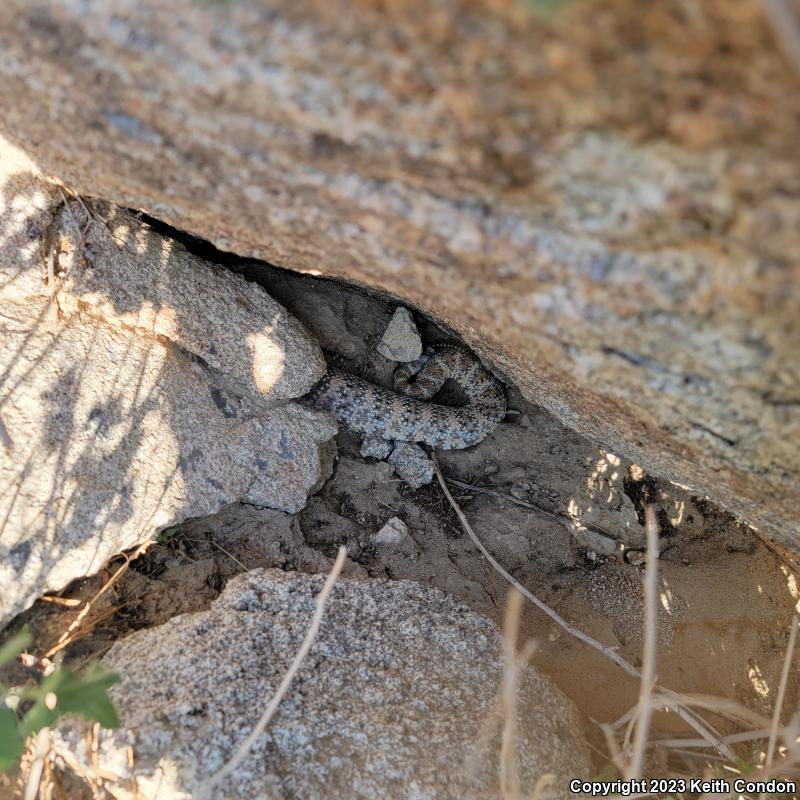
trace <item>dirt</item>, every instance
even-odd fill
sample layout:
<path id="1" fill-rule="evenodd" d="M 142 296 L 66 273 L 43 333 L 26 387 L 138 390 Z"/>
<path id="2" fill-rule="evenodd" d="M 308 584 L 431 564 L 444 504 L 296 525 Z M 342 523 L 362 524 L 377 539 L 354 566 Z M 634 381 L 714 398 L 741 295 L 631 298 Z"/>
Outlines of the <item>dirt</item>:
<path id="1" fill-rule="evenodd" d="M 686 489 L 661 481 L 600 446 L 572 432 L 508 387 L 509 414 L 493 435 L 469 450 L 438 453 L 442 469 L 460 506 L 483 543 L 516 579 L 578 628 L 618 650 L 630 663 L 639 664 L 644 616 L 641 592 L 644 496 L 657 500 L 661 536 L 658 680 L 674 690 L 732 698 L 761 713 L 770 714 L 783 661 L 791 615 L 799 597 L 797 578 L 790 566 L 749 528 Z M 160 624 L 174 615 L 207 607 L 232 576 L 246 569 L 269 566 L 325 572 L 339 544 L 347 545 L 350 560 L 346 574 L 411 579 L 449 592 L 500 623 L 508 587 L 470 541 L 437 484 L 413 490 L 395 477 L 390 464 L 360 457 L 358 438 L 342 430 L 337 439 L 339 455 L 333 476 L 298 515 L 239 505 L 166 531 L 146 553 L 130 563 L 112 587 L 97 598 L 74 640 L 57 656 L 76 664 L 101 656 L 115 640 L 141 628 Z M 252 264 L 234 265 L 261 283 L 315 334 L 333 361 L 386 386 L 394 366 L 374 349 L 397 303 L 354 287 Z M 598 772 L 605 763 L 601 738 L 588 719 L 611 723 L 635 704 L 639 685 L 604 657 L 571 637 L 531 605 L 523 614 L 523 636 L 538 641 L 534 664 L 551 676 L 587 717 L 587 736 L 598 752 Z M 41 600 L 11 626 L 30 625 L 36 637 L 35 653 L 49 650 L 81 609 Z M 90 600 L 126 560 L 120 557 L 97 576 L 78 581 L 61 593 L 62 600 Z M 411 541 L 397 548 L 375 540 L 375 535 L 392 516 L 406 523 Z M 449 333 L 414 313 L 425 343 L 451 340 Z M 654 738 L 667 731 L 687 731 L 674 716 L 658 715 Z M 797 660 L 790 675 L 786 707 L 795 708 L 798 701 Z M 24 678 L 25 668 L 16 665 L 17 674 L 6 678 Z"/>

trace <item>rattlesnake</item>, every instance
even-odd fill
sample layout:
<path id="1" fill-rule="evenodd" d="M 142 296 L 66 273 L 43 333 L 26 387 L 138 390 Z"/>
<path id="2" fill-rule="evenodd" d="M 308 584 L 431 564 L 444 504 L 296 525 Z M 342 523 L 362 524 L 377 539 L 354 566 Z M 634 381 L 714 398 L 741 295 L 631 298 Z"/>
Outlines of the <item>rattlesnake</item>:
<path id="1" fill-rule="evenodd" d="M 477 443 L 490 434 L 506 414 L 506 401 L 502 384 L 480 364 L 477 358 L 463 348 L 451 345 L 438 345 L 426 349 L 421 358 L 399 367 L 394 374 L 395 393 L 337 368 L 329 367 L 327 373 L 304 398 L 309 405 L 332 413 L 338 421 L 354 431 L 391 440 L 423 443 L 444 449 L 462 449 Z M 428 402 L 441 388 L 448 379 L 455 381 L 467 397 L 467 404 L 458 408 Z"/>

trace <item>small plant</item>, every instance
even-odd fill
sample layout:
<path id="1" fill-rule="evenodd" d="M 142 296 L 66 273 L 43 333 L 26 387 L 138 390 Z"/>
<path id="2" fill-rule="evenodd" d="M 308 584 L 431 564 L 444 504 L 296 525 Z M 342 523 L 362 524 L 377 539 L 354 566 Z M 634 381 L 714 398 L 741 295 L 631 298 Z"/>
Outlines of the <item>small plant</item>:
<path id="1" fill-rule="evenodd" d="M 69 714 L 78 714 L 107 728 L 119 726 L 119 719 L 107 691 L 120 677 L 104 670 L 96 663 L 80 676 L 67 668 L 57 668 L 43 679 L 38 686 L 10 687 L 0 684 L 0 771 L 5 771 L 17 764 L 25 749 L 27 739 L 41 730 L 52 725 L 59 717 Z M 0 668 L 14 660 L 30 644 L 31 636 L 27 630 L 22 630 L 0 647 Z"/>
<path id="2" fill-rule="evenodd" d="M 182 529 L 182 525 L 175 525 L 162 529 L 156 536 L 156 542 L 159 544 L 166 544 L 178 535 Z"/>

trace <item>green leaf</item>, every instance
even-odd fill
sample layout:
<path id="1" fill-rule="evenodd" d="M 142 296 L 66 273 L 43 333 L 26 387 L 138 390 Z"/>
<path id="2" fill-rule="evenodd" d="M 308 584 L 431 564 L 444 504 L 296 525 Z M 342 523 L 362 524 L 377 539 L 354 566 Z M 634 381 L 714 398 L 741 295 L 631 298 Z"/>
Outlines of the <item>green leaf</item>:
<path id="1" fill-rule="evenodd" d="M 115 673 L 105 671 L 99 664 L 93 664 L 84 677 L 77 678 L 74 682 L 64 685 L 58 693 L 57 709 L 62 713 L 75 713 L 80 714 L 86 718 L 97 722 L 105 728 L 119 727 L 119 719 L 108 693 L 108 689 L 120 680 L 120 676 Z"/>
<path id="2" fill-rule="evenodd" d="M 162 529 L 156 536 L 156 541 L 160 544 L 165 544 L 181 532 L 183 526 L 179 525 L 175 525 Z"/>
<path id="3" fill-rule="evenodd" d="M 24 750 L 24 739 L 18 728 L 18 720 L 15 714 L 4 705 L 0 703 L 0 771 L 6 771 L 17 763 Z"/>
<path id="4" fill-rule="evenodd" d="M 32 637 L 27 628 L 23 628 L 14 635 L 7 641 L 0 646 L 0 667 L 14 660 L 32 641 Z"/>
<path id="5" fill-rule="evenodd" d="M 35 702 L 24 717 L 21 730 L 27 735 L 33 734 L 45 727 L 52 725 L 58 717 L 67 714 L 78 714 L 91 721 L 96 721 L 107 729 L 119 726 L 119 719 L 108 693 L 110 686 L 119 681 L 119 676 L 103 669 L 95 663 L 84 676 L 78 676 L 69 669 L 61 669 L 48 676 L 34 692 Z"/>

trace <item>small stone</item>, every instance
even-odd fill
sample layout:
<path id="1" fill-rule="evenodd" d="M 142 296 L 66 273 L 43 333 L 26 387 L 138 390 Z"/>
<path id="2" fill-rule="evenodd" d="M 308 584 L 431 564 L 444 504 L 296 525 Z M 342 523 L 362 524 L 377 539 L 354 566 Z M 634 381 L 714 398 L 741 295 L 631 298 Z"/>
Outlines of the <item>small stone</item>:
<path id="1" fill-rule="evenodd" d="M 394 550 L 402 550 L 408 552 L 413 552 L 417 549 L 415 543 L 409 532 L 407 525 L 399 517 L 392 517 L 378 532 L 371 537 L 372 542 L 377 546 L 383 548 L 390 548 Z"/>
<path id="2" fill-rule="evenodd" d="M 696 502 L 691 493 L 682 488 L 669 483 L 664 483 L 659 486 L 657 498 L 659 512 L 664 515 L 673 533 L 680 533 L 689 538 L 703 538 L 707 523 L 706 516 Z M 747 541 L 752 538 L 748 534 Z"/>
<path id="3" fill-rule="evenodd" d="M 394 467 L 397 475 L 413 488 L 419 488 L 432 482 L 434 473 L 434 467 L 426 452 L 418 444 L 407 442 L 397 442 L 388 460 Z"/>
<path id="4" fill-rule="evenodd" d="M 398 307 L 395 312 L 376 348 L 379 353 L 387 359 L 399 362 L 409 362 L 417 360 L 422 355 L 422 342 L 413 319 L 409 311 L 403 307 Z"/>
<path id="5" fill-rule="evenodd" d="M 587 464 L 591 470 L 587 477 L 585 486 L 574 492 L 569 503 L 569 514 L 578 522 L 587 528 L 613 532 L 613 537 L 631 549 L 642 550 L 644 543 L 644 531 L 638 520 L 637 510 L 631 498 L 626 494 L 624 480 L 626 468 L 621 459 L 613 453 L 600 450 Z"/>
<path id="6" fill-rule="evenodd" d="M 607 556 L 611 556 L 615 555 L 620 546 L 618 542 L 612 538 L 588 529 L 581 531 L 581 537 L 588 548 L 590 553 Z"/>
<path id="7" fill-rule="evenodd" d="M 363 437 L 359 452 L 363 458 L 375 458 L 381 460 L 386 459 L 392 451 L 393 445 L 391 441 L 376 435 L 367 435 Z"/>
<path id="8" fill-rule="evenodd" d="M 640 567 L 646 565 L 646 555 L 644 551 L 629 550 L 625 552 L 625 561 L 635 567 Z"/>
<path id="9" fill-rule="evenodd" d="M 516 499 L 526 501 L 528 500 L 532 487 L 530 483 L 526 481 L 512 484 L 509 490 L 510 495 Z"/>

